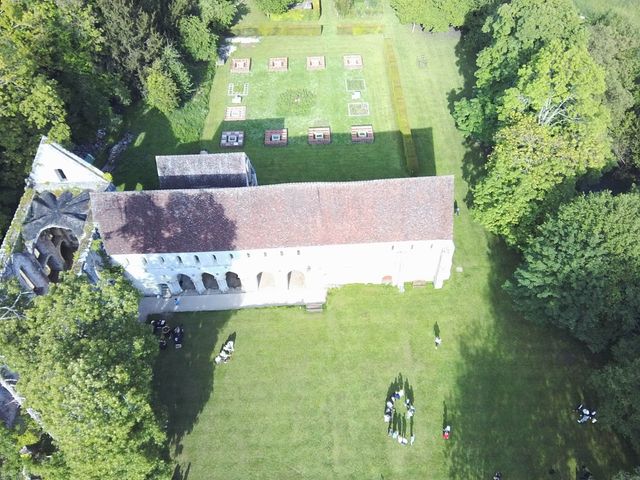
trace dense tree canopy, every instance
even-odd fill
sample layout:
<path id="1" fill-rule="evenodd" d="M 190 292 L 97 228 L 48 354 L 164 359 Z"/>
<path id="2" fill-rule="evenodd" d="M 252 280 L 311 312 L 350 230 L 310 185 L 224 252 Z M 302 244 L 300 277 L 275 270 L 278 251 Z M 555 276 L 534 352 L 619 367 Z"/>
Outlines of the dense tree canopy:
<path id="1" fill-rule="evenodd" d="M 395 11 L 401 23 L 408 23 L 421 24 L 425 30 L 437 32 L 447 31 L 451 26 L 458 27 L 463 25 L 467 14 L 471 11 L 479 8 L 483 4 L 489 3 L 489 0 L 391 0 L 391 6 Z"/>
<path id="2" fill-rule="evenodd" d="M 171 79 L 177 89 L 175 96 L 178 102 L 185 100 L 191 90 L 191 79 L 183 59 L 183 53 L 188 53 L 196 60 L 210 60 L 215 53 L 217 33 L 229 26 L 235 17 L 237 6 L 233 0 L 174 0 L 170 2 L 159 0 L 70 0 L 62 2 L 54 0 L 0 0 L 0 129 L 3 133 L 0 139 L 0 237 L 4 233 L 23 189 L 24 179 L 42 134 L 64 144 L 85 144 L 94 141 L 98 127 L 114 133 L 120 124 L 118 110 L 143 96 L 152 106 L 158 104 L 158 91 L 147 88 L 148 76 L 159 71 L 162 77 Z M 167 113 L 170 103 L 164 102 L 163 107 Z"/>
<path id="3" fill-rule="evenodd" d="M 522 79 L 521 68 L 532 63 L 533 56 L 538 55 L 539 51 L 553 40 L 561 44 L 553 48 L 554 52 L 576 45 L 583 45 L 587 38 L 586 32 L 571 0 L 517 0 L 500 6 L 495 13 L 487 18 L 483 30 L 491 39 L 488 46 L 481 50 L 477 57 L 476 84 L 473 96 L 459 101 L 455 107 L 455 117 L 459 127 L 476 138 L 488 143 L 492 142 L 498 125 L 497 118 L 497 111 L 505 91 L 516 86 L 517 82 Z"/>
<path id="4" fill-rule="evenodd" d="M 502 127 L 495 136 L 495 147 L 486 164 L 486 175 L 474 189 L 475 216 L 491 231 L 504 236 L 508 243 L 520 246 L 524 244 L 546 212 L 556 207 L 560 201 L 571 198 L 573 187 L 579 177 L 590 171 L 599 171 L 607 165 L 609 148 L 607 133 L 608 113 L 602 102 L 605 86 L 603 73 L 590 57 L 584 44 L 565 47 L 559 40 L 553 40 L 532 57 L 530 62 L 520 68 L 515 86 L 506 90 L 501 103 L 495 106 L 498 122 Z"/>
<path id="5" fill-rule="evenodd" d="M 590 29 L 589 51 L 596 62 L 601 65 L 606 73 L 606 83 L 607 87 L 605 95 L 606 103 L 611 113 L 611 119 L 610 134 L 613 141 L 613 146 L 612 150 L 619 163 L 626 165 L 632 164 L 640 165 L 640 158 L 637 139 L 639 131 L 638 112 L 640 108 L 639 87 L 638 80 L 640 76 L 640 32 L 624 18 L 612 14 L 608 14 L 595 20 Z"/>
<path id="6" fill-rule="evenodd" d="M 513 283 L 507 287 L 517 307 L 529 320 L 558 326 L 568 330 L 595 352 L 603 350 L 622 337 L 636 330 L 640 324 L 637 312 L 640 311 L 640 244 L 637 240 L 640 234 L 640 195 L 635 193 L 616 196 L 606 193 L 588 195 L 563 206 L 539 228 L 538 234 L 524 250 L 524 262 L 515 273 Z"/>
<path id="7" fill-rule="evenodd" d="M 27 405 L 39 412 L 45 430 L 54 438 L 62 463 L 56 471 L 66 471 L 59 478 L 148 480 L 166 478 L 166 466 L 160 458 L 165 439 L 150 403 L 152 366 L 158 347 L 149 331 L 137 321 L 138 294 L 121 276 L 109 274 L 109 279 L 94 287 L 85 279 L 68 274 L 61 283 L 54 285 L 48 295 L 37 298 L 33 307 L 27 311 L 26 319 L 5 320 L 1 324 L 0 348 L 9 366 L 20 372 L 19 391 L 26 399 Z"/>
<path id="8" fill-rule="evenodd" d="M 257 2 L 259 7 L 264 13 L 269 14 L 273 14 L 284 13 L 293 2 L 290 0 L 258 0 Z"/>

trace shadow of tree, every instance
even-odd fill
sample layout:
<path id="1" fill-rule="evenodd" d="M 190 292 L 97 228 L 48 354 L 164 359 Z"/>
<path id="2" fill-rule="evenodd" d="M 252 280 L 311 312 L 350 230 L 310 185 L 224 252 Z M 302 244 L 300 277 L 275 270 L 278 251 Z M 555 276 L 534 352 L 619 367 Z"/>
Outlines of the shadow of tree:
<path id="1" fill-rule="evenodd" d="M 126 245 L 126 251 L 141 253 L 222 251 L 233 251 L 236 235 L 236 224 L 226 216 L 224 206 L 217 202 L 212 194 L 201 190 L 167 190 L 162 191 L 131 193 L 125 195 L 109 196 L 109 203 L 104 205 L 105 209 L 116 208 L 121 214 L 116 218 L 106 217 L 101 226 L 103 236 L 110 248 L 122 244 Z"/>
<path id="2" fill-rule="evenodd" d="M 501 287 L 511 274 L 518 258 L 516 254 L 506 249 L 503 243 L 495 240 L 489 243 L 493 268 L 489 275 L 487 293 L 491 303 L 494 323 L 460 341 L 460 360 L 456 385 L 444 404 L 443 420 L 452 426 L 452 436 L 446 447 L 446 454 L 449 458 L 449 478 L 454 480 L 485 479 L 500 470 L 506 478 L 574 478 L 579 465 L 587 465 L 598 478 L 605 478 L 602 474 L 616 469 L 615 465 L 630 464 L 630 451 L 615 434 L 590 425 L 577 425 L 574 409 L 576 402 L 585 396 L 583 389 L 591 369 L 585 349 L 563 332 L 526 323 L 512 309 L 510 299 Z M 515 392 L 528 392 L 516 397 Z"/>
<path id="3" fill-rule="evenodd" d="M 214 363 L 215 347 L 219 339 L 219 334 L 231 316 L 233 312 L 211 312 L 210 316 L 215 318 L 204 318 L 202 313 L 173 314 L 169 319 L 169 325 L 180 324 L 185 328 L 185 335 L 182 349 L 169 349 L 161 352 L 157 359 L 154 370 L 154 388 L 159 404 L 167 414 L 167 433 L 170 444 L 172 458 L 182 453 L 182 441 L 185 435 L 191 432 L 196 424 L 200 414 L 214 392 L 214 379 L 216 367 Z M 174 479 L 186 480 L 190 469 L 190 463 L 186 467 L 178 464 L 174 472 Z"/>

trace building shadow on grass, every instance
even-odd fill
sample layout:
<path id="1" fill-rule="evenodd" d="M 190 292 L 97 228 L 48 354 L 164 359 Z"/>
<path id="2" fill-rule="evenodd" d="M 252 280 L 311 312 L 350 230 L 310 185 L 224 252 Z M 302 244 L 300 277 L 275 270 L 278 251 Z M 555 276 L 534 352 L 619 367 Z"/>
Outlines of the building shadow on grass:
<path id="1" fill-rule="evenodd" d="M 606 478 L 621 465 L 629 465 L 630 459 L 625 445 L 603 425 L 578 425 L 574 409 L 576 402 L 585 396 L 583 391 L 591 370 L 586 349 L 557 329 L 537 326 L 525 321 L 512 309 L 511 302 L 502 286 L 515 267 L 518 257 L 498 241 L 492 241 L 489 246 L 493 268 L 488 277 L 487 297 L 492 307 L 492 323 L 460 340 L 460 362 L 457 369 L 457 380 L 444 404 L 443 421 L 452 426 L 452 438 L 445 447 L 449 466 L 448 478 L 453 480 L 488 479 L 496 471 L 501 471 L 505 478 L 574 479 L 578 466 L 587 465 L 597 478 Z M 574 353 L 571 364 L 564 362 L 567 352 Z"/>
<path id="2" fill-rule="evenodd" d="M 220 122 L 212 138 L 202 141 L 202 147 L 211 152 L 243 151 L 248 154 L 256 170 L 259 183 L 263 184 L 291 182 L 338 181 L 354 181 L 407 176 L 407 168 L 403 150 L 401 135 L 399 131 L 376 131 L 374 126 L 374 143 L 352 143 L 351 133 L 331 131 L 331 143 L 324 145 L 309 145 L 307 136 L 291 135 L 291 128 L 288 132 L 288 142 L 286 146 L 264 146 L 265 131 L 282 129 L 286 128 L 285 117 L 270 118 Z M 420 175 L 436 175 L 433 133 L 431 128 L 412 130 L 411 135 L 417 151 Z M 220 147 L 220 139 L 223 131 L 244 131 L 244 145 L 232 148 Z M 371 121 L 353 116 L 352 125 L 368 125 Z M 319 123 L 311 126 L 332 126 L 329 124 Z"/>
<path id="3" fill-rule="evenodd" d="M 174 314 L 168 317 L 168 321 L 171 326 L 182 324 L 185 330 L 185 335 L 182 349 L 170 349 L 160 352 L 154 368 L 154 389 L 158 403 L 167 416 L 167 434 L 170 444 L 170 456 L 174 457 L 182 452 L 182 439 L 191 432 L 198 421 L 198 417 L 214 392 L 214 380 L 216 368 L 224 368 L 224 364 L 217 367 L 214 363 L 214 358 L 221 343 L 220 332 L 233 313 L 224 310 L 223 312 L 201 312 Z M 190 466 L 178 465 L 174 474 L 174 479 L 186 480 Z"/>

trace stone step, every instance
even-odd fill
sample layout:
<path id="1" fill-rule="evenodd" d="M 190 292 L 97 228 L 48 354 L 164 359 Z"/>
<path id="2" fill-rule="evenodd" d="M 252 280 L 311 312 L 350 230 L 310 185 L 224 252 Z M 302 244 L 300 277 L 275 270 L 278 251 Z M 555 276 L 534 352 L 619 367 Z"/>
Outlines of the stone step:
<path id="1" fill-rule="evenodd" d="M 309 303 L 311 304 L 306 304 L 306 311 L 310 313 L 322 313 L 324 304 L 320 303 Z"/>

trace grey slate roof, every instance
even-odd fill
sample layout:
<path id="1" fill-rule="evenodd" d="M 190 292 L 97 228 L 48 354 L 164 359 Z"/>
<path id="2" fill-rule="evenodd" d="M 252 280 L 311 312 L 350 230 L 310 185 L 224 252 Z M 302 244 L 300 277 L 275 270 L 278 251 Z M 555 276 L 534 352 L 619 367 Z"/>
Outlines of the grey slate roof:
<path id="1" fill-rule="evenodd" d="M 302 246 L 450 239 L 453 235 L 453 176 L 439 176 L 337 183 L 299 183 L 227 189 L 175 190 L 91 193 L 93 220 L 97 222 L 108 254 L 119 254 L 224 251 Z"/>
<path id="2" fill-rule="evenodd" d="M 246 154 L 242 152 L 231 152 L 229 153 L 161 156 L 156 156 L 156 163 L 159 180 L 160 188 L 165 189 L 235 187 L 243 187 L 248 185 L 248 178 Z"/>
<path id="3" fill-rule="evenodd" d="M 87 190 L 75 196 L 69 191 L 64 191 L 58 198 L 52 192 L 43 192 L 36 195 L 32 201 L 29 212 L 23 223 L 22 234 L 25 241 L 35 241 L 44 229 L 52 227 L 61 227 L 71 230 L 76 237 L 81 237 L 89 209 L 89 196 Z"/>

